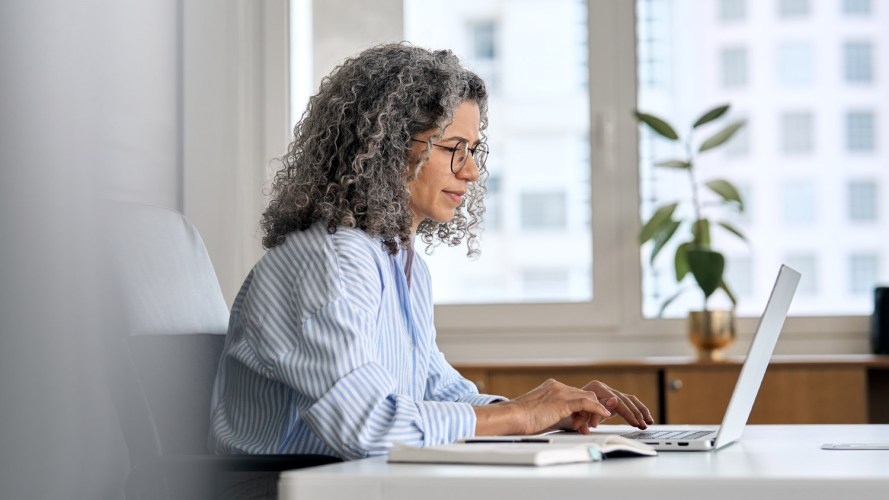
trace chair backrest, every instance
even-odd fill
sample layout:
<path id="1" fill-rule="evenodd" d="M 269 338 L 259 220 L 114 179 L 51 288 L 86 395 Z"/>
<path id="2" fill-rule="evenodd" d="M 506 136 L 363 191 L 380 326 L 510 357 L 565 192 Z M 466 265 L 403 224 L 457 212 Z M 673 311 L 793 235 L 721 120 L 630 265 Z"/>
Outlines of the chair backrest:
<path id="1" fill-rule="evenodd" d="M 114 397 L 133 467 L 163 455 L 206 454 L 211 395 L 219 358 L 223 348 L 229 313 L 207 251 L 196 229 L 183 215 L 171 210 L 143 205 L 121 204 L 114 211 L 114 266 L 120 304 L 126 319 L 119 338 L 109 339 L 109 357 L 113 375 Z"/>
<path id="2" fill-rule="evenodd" d="M 155 334 L 169 335 L 199 333 L 226 333 L 229 312 L 207 250 L 197 230 L 182 214 L 169 209 L 144 205 L 120 203 L 115 209 L 115 254 L 118 258 L 116 267 L 130 335 Z"/>

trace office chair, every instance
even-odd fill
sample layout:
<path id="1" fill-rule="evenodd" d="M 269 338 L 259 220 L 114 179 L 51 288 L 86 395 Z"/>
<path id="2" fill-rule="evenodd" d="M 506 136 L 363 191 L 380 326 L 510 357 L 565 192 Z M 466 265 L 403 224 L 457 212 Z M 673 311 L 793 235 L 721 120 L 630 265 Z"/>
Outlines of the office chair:
<path id="1" fill-rule="evenodd" d="M 183 499 L 196 500 L 213 498 L 232 485 L 251 478 L 266 477 L 273 481 L 279 471 L 337 462 L 340 458 L 318 455 L 255 455 L 225 456 L 211 455 L 207 448 L 211 395 L 218 362 L 224 345 L 229 313 L 209 257 L 198 232 L 184 216 L 172 210 L 135 204 L 115 204 L 111 245 L 115 251 L 114 269 L 124 321 L 123 335 L 107 340 L 109 378 L 130 461 L 130 470 L 126 483 L 127 499 Z"/>

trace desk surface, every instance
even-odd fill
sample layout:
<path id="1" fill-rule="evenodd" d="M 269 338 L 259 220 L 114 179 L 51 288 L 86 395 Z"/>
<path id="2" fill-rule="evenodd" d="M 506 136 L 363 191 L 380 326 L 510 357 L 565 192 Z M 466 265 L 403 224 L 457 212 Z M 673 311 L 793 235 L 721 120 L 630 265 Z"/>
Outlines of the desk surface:
<path id="1" fill-rule="evenodd" d="M 283 472 L 279 482 L 280 500 L 302 499 L 388 499 L 461 500 L 507 498 L 514 500 L 545 498 L 588 498 L 592 495 L 607 498 L 646 497 L 661 499 L 683 499 L 717 496 L 721 500 L 780 497 L 814 499 L 857 498 L 889 498 L 889 450 L 828 451 L 819 449 L 826 442 L 889 443 L 889 425 L 813 425 L 809 426 L 748 426 L 741 441 L 715 452 L 661 452 L 657 457 L 608 459 L 600 463 L 563 465 L 546 467 L 390 464 L 380 457 L 302 470 Z"/>

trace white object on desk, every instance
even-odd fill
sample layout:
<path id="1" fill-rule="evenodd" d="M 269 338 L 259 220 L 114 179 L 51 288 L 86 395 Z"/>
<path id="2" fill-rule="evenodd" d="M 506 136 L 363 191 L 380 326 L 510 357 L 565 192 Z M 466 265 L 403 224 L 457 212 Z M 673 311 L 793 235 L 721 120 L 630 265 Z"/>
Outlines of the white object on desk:
<path id="1" fill-rule="evenodd" d="M 666 453 L 647 459 L 616 459 L 587 464 L 576 464 L 537 468 L 502 466 L 387 464 L 385 456 L 283 473 L 279 481 L 279 499 L 369 500 L 384 499 L 464 500 L 502 498 L 525 500 L 544 498 L 648 498 L 686 500 L 693 498 L 718 498 L 724 500 L 759 498 L 804 498 L 808 500 L 846 498 L 886 498 L 889 493 L 889 451 L 861 451 L 854 453 L 839 453 L 820 449 L 824 442 L 889 442 L 889 425 L 798 425 L 794 426 L 748 426 L 741 441 L 713 453 Z"/>

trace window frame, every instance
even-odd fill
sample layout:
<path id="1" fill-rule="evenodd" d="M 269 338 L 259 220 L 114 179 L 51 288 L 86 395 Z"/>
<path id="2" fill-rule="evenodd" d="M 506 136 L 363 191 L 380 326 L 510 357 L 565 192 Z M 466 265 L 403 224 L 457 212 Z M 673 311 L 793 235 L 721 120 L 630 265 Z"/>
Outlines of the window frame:
<path id="1" fill-rule="evenodd" d="M 440 305 L 435 308 L 438 343 L 451 360 L 574 358 L 585 356 L 634 357 L 691 353 L 683 319 L 643 319 L 642 314 L 642 270 L 637 235 L 640 228 L 639 206 L 638 127 L 630 112 L 636 105 L 636 26 L 635 1 L 588 1 L 589 50 L 591 213 L 594 258 L 593 262 L 594 300 L 584 303 Z M 788 353 L 867 353 L 870 316 L 843 316 L 821 317 L 794 316 L 787 319 L 778 351 Z M 737 320 L 738 338 L 735 349 L 739 355 L 748 343 L 758 321 L 757 317 L 742 317 Z M 252 43 L 275 44 L 282 41 L 257 34 Z M 264 102 L 266 106 L 287 106 L 286 97 L 277 96 L 279 103 Z M 250 234 L 256 234 L 256 221 L 251 220 L 244 229 Z M 265 65 L 266 78 L 272 78 L 278 71 Z M 245 276 L 252 264 L 235 270 L 238 275 Z M 370 38 L 365 45 L 381 42 L 376 38 Z M 322 3 L 314 5 L 316 9 L 325 8 Z M 258 168 L 254 163 L 243 168 Z"/>
<path id="2" fill-rule="evenodd" d="M 639 216 L 639 168 L 620 168 L 621 165 L 638 165 L 638 128 L 629 111 L 636 108 L 636 23 L 635 2 L 611 1 L 588 1 L 591 179 L 594 299 L 588 303 L 452 305 L 435 306 L 438 337 L 477 344 L 528 335 L 545 335 L 539 341 L 573 341 L 579 332 L 592 340 L 615 342 L 640 347 L 637 356 L 657 354 L 637 342 L 654 340 L 654 346 L 673 343 L 662 352 L 675 352 L 675 343 L 687 344 L 684 319 L 646 319 L 642 317 L 642 273 L 637 235 L 641 226 Z M 791 316 L 786 321 L 781 343 L 792 352 L 866 352 L 870 318 L 866 316 Z M 759 317 L 742 317 L 736 320 L 742 345 L 749 341 Z M 609 346 L 606 351 L 621 352 L 622 348 Z"/>

